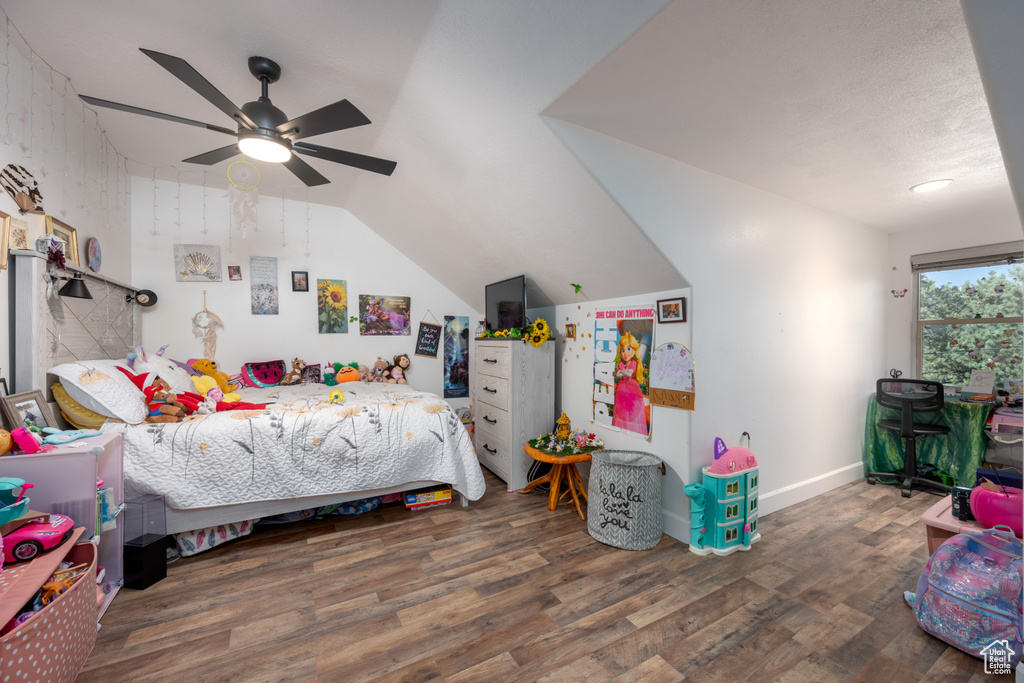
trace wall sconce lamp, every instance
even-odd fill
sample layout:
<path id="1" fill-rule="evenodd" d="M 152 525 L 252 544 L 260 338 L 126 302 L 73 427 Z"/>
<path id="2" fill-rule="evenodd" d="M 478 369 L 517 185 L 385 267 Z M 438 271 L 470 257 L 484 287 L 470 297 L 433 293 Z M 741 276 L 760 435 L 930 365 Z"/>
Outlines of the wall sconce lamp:
<path id="1" fill-rule="evenodd" d="M 143 307 L 150 307 L 156 304 L 158 298 L 154 291 L 148 290 L 140 290 L 133 292 L 129 292 L 125 297 L 125 301 L 129 303 L 134 302 Z"/>
<path id="2" fill-rule="evenodd" d="M 86 299 L 91 299 L 93 298 L 84 281 L 81 273 L 76 273 L 71 277 L 59 276 L 58 279 L 68 281 L 58 291 L 58 296 Z"/>

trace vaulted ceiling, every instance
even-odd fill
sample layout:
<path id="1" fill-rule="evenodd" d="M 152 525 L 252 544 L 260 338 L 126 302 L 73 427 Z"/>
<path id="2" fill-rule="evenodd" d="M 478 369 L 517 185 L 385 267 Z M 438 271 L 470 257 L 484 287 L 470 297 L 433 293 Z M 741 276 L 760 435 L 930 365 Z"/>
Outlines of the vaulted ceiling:
<path id="1" fill-rule="evenodd" d="M 582 125 L 707 170 L 886 231 L 925 227 L 953 214 L 1013 208 L 1010 193 L 958 2 L 948 0 L 926 3 L 763 0 L 579 0 L 479 2 L 475 0 L 295 0 L 291 2 L 86 0 L 56 6 L 34 0 L 1 0 L 0 5 L 37 54 L 70 78 L 77 92 L 230 127 L 231 120 L 141 53 L 139 46 L 182 57 L 238 105 L 257 98 L 260 84 L 247 73 L 246 58 L 258 54 L 278 61 L 284 74 L 269 90 L 273 102 L 291 117 L 346 97 L 374 122 L 370 125 L 320 136 L 309 141 L 398 161 L 391 178 L 315 160 L 310 161 L 332 184 L 309 190 L 282 168 L 263 163 L 260 193 L 345 207 L 470 304 L 482 308 L 483 284 L 524 272 L 533 283 L 531 304 L 564 303 L 577 297 L 568 283 L 581 283 L 588 298 L 596 299 L 676 288 L 686 281 L 607 196 L 546 126 L 545 115 Z M 116 149 L 133 161 L 134 172 L 197 183 L 221 184 L 228 161 L 211 167 L 206 174 L 180 160 L 227 144 L 218 133 L 112 110 L 98 110 L 99 120 Z M 908 186 L 938 177 L 954 177 L 954 187 L 935 196 L 911 195 Z"/>

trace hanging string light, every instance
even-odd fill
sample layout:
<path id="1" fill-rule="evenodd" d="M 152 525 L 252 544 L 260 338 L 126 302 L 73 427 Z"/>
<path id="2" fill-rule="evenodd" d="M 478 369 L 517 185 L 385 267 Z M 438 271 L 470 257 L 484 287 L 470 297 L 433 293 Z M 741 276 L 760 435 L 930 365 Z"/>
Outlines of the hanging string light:
<path id="1" fill-rule="evenodd" d="M 182 223 L 181 218 L 181 193 L 180 170 L 176 168 L 176 215 L 177 219 L 175 223 L 176 227 L 181 227 Z"/>
<path id="2" fill-rule="evenodd" d="M 156 236 L 159 234 L 157 224 L 157 191 L 156 172 L 156 168 L 154 165 L 152 173 L 153 193 L 153 225 L 151 235 Z"/>
<path id="3" fill-rule="evenodd" d="M 3 138 L 4 144 L 9 146 L 13 141 L 14 138 L 10 118 L 12 114 L 10 105 L 12 98 L 10 84 L 10 54 L 9 54 L 11 39 L 10 30 L 11 28 L 9 19 L 5 16 L 6 21 L 5 44 L 5 100 L 7 107 L 7 111 L 5 119 L 6 132 Z"/>
<path id="4" fill-rule="evenodd" d="M 29 105 L 28 120 L 29 133 L 28 138 L 29 143 L 27 147 L 23 144 L 19 143 L 24 156 L 29 160 L 32 171 L 36 170 L 33 157 L 34 137 L 35 137 L 34 124 L 35 116 L 34 112 L 35 90 L 35 53 L 30 49 L 30 59 L 29 74 L 30 88 L 31 92 Z"/>
<path id="5" fill-rule="evenodd" d="M 208 172 L 204 169 L 203 188 L 203 204 L 202 225 L 201 234 L 206 235 L 208 231 L 207 222 L 207 183 L 208 181 L 207 176 Z"/>

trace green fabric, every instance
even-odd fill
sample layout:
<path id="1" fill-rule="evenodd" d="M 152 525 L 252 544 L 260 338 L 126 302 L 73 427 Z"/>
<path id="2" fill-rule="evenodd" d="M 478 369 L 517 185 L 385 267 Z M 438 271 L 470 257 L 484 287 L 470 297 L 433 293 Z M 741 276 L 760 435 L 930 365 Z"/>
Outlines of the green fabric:
<path id="1" fill-rule="evenodd" d="M 987 444 L 984 429 L 992 406 L 948 401 L 940 411 L 915 413 L 915 422 L 946 425 L 950 430 L 948 435 L 926 435 L 917 437 L 917 468 L 919 473 L 934 469 L 941 473 L 951 475 L 959 485 L 974 486 L 977 468 L 983 463 Z M 886 472 L 903 470 L 904 444 L 898 433 L 878 427 L 879 420 L 900 420 L 899 411 L 879 406 L 876 397 L 871 396 L 867 410 L 864 445 L 864 455 L 869 471 Z"/>

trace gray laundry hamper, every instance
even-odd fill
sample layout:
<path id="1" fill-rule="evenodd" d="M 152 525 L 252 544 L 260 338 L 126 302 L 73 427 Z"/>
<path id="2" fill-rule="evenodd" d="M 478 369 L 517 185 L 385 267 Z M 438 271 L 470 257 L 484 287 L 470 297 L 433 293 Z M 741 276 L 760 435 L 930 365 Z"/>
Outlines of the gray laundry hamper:
<path id="1" fill-rule="evenodd" d="M 592 465 L 589 478 L 588 531 L 593 538 L 608 545 L 629 550 L 643 550 L 652 548 L 660 542 L 663 528 L 662 507 L 662 477 L 665 473 L 664 464 L 660 458 L 645 452 L 613 450 L 592 451 Z"/>

